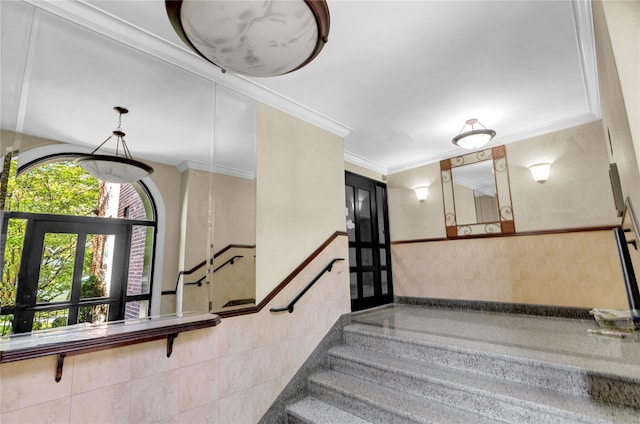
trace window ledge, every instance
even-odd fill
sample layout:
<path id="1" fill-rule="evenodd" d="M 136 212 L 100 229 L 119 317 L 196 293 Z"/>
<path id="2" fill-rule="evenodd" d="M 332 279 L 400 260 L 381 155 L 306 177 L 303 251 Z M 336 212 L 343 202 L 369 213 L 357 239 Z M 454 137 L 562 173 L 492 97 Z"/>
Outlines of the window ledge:
<path id="1" fill-rule="evenodd" d="M 0 337 L 0 363 L 5 363 L 51 355 L 66 355 L 86 353 L 167 338 L 167 356 L 170 356 L 174 340 L 180 332 L 190 331 L 219 325 L 221 321 L 219 316 L 214 314 L 196 314 L 179 317 L 174 315 L 105 323 L 101 324 L 81 324 L 49 330 L 37 331 L 31 333 Z"/>

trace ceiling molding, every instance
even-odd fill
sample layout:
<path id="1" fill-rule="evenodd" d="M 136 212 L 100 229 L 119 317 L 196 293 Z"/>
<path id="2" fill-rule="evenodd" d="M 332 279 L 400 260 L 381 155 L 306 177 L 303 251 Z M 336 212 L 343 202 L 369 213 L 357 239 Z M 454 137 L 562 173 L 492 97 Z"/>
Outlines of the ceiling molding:
<path id="1" fill-rule="evenodd" d="M 218 164 L 213 164 L 213 172 L 215 173 L 252 180 L 256 180 L 256 176 L 255 172 L 243 170 Z M 192 161 L 181 161 L 176 167 L 181 174 L 187 170 L 196 170 L 208 172 L 211 172 L 211 165 L 207 163 Z"/>
<path id="2" fill-rule="evenodd" d="M 269 105 L 339 136 L 344 137 L 353 130 L 340 123 L 273 91 L 266 88 L 247 78 L 229 72 L 223 73 L 221 69 L 201 58 L 194 53 L 182 47 L 171 43 L 82 1 L 59 1 L 23 0 L 41 10 L 45 11 L 100 34 L 106 37 L 182 69 L 206 80 L 215 83 Z"/>
<path id="3" fill-rule="evenodd" d="M 600 119 L 601 111 L 597 69 L 597 63 L 595 41 L 595 35 L 592 11 L 592 1 L 572 0 L 571 4 L 576 34 L 577 47 L 580 59 L 584 85 L 589 111 Z"/>
<path id="4" fill-rule="evenodd" d="M 384 167 L 384 166 L 368 160 L 349 152 L 345 150 L 344 155 L 344 159 L 345 161 L 355 165 L 360 166 L 374 172 L 384 175 L 388 175 L 388 168 Z"/>
<path id="5" fill-rule="evenodd" d="M 214 173 L 222 174 L 230 176 L 237 177 L 245 179 L 254 180 L 256 179 L 256 173 L 254 172 L 242 170 L 222 165 L 216 165 L 215 163 L 213 169 Z"/>

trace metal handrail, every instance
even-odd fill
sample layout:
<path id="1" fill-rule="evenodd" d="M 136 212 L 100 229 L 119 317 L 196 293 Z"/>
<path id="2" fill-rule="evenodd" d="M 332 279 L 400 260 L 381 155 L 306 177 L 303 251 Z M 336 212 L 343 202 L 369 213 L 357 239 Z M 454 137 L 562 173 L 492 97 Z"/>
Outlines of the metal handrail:
<path id="1" fill-rule="evenodd" d="M 328 265 L 324 267 L 308 285 L 303 289 L 300 292 L 288 305 L 284 307 L 274 308 L 270 308 L 270 312 L 282 312 L 287 311 L 291 314 L 293 312 L 295 303 L 318 281 L 325 272 L 331 272 L 333 266 L 335 262 L 342 261 L 345 259 L 343 258 L 334 258 Z"/>

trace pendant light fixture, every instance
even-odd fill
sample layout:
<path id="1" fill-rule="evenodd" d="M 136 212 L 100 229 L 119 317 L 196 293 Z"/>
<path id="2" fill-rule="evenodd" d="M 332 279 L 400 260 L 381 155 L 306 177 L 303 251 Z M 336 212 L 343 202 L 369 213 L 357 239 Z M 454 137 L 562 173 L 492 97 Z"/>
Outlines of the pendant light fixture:
<path id="1" fill-rule="evenodd" d="M 76 159 L 76 163 L 92 175 L 100 180 L 115 183 L 129 183 L 137 181 L 150 175 L 154 171 L 152 167 L 142 162 L 133 159 L 130 153 L 124 138 L 126 134 L 122 131 L 121 124 L 122 115 L 128 113 L 128 109 L 118 106 L 112 108 L 119 114 L 118 121 L 118 127 L 114 130 L 110 136 L 88 155 Z M 116 146 L 115 155 L 110 155 L 94 154 L 115 135 L 116 141 Z"/>
<path id="2" fill-rule="evenodd" d="M 278 0 L 242 1 L 218 0 L 214 1 L 192 0 L 164 0 L 169 19 L 174 29 L 183 42 L 196 53 L 222 69 L 249 76 L 260 77 L 268 77 L 281 75 L 294 71 L 308 64 L 318 55 L 328 40 L 330 21 L 329 10 L 325 0 Z"/>
<path id="3" fill-rule="evenodd" d="M 479 148 L 487 144 L 496 134 L 495 130 L 485 128 L 477 119 L 468 119 L 459 134 L 452 139 L 452 143 L 462 148 L 471 150 Z M 482 127 L 477 129 L 476 129 L 475 125 Z"/>

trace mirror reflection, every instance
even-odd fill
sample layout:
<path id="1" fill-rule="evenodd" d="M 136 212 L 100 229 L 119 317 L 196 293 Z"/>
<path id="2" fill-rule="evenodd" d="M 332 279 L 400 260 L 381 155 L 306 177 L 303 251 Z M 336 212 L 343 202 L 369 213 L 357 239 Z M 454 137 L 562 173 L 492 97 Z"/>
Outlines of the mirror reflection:
<path id="1" fill-rule="evenodd" d="M 499 215 L 496 188 L 492 161 L 484 161 L 464 166 L 453 168 L 452 172 L 454 187 L 454 195 L 457 221 L 459 225 L 486 223 L 499 221 Z"/>
<path id="2" fill-rule="evenodd" d="M 205 312 L 250 305 L 255 300 L 255 101 L 175 65 L 23 2 L 1 2 L 3 61 L 1 61 L 2 104 L 0 148 L 0 270 L 0 335 L 74 325 L 80 325 L 174 313 L 179 309 L 185 312 Z M 154 167 L 155 173 L 135 183 L 113 184 L 98 180 L 76 165 L 75 159 L 94 150 L 114 128 L 113 107 L 118 104 L 130 110 L 123 123 L 133 157 Z M 87 51 L 97 49 L 104 51 L 103 61 L 87 62 Z M 177 304 L 178 281 L 182 283 L 182 304 Z"/>
<path id="3" fill-rule="evenodd" d="M 447 237 L 458 237 L 494 234 L 507 234 L 515 232 L 515 225 L 512 211 L 506 151 L 504 146 L 497 146 L 444 160 L 440 162 L 446 232 Z"/>

